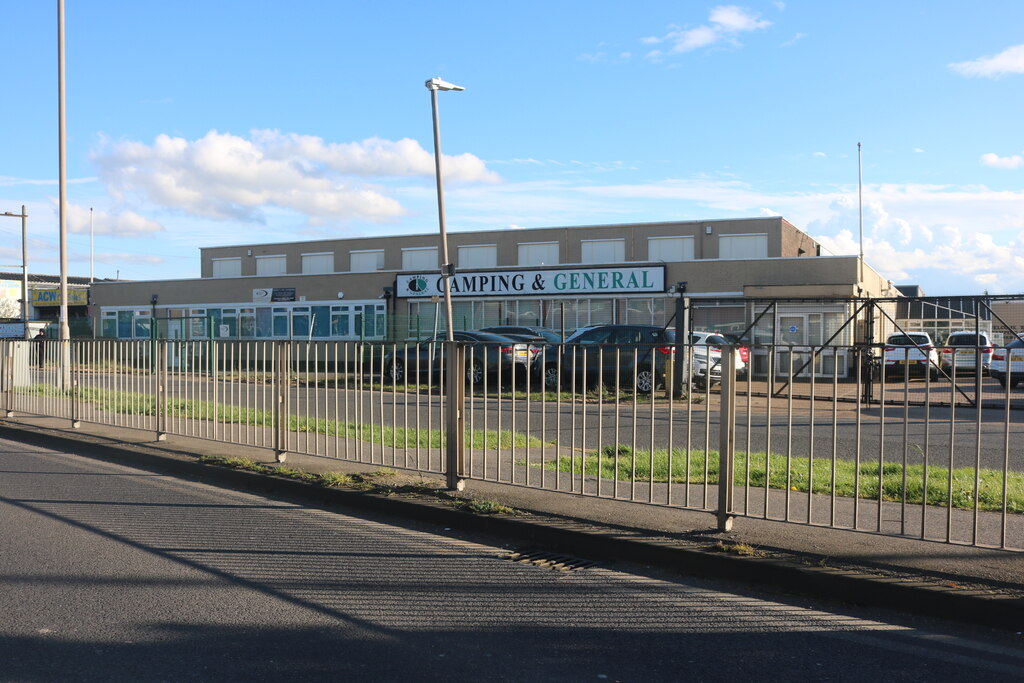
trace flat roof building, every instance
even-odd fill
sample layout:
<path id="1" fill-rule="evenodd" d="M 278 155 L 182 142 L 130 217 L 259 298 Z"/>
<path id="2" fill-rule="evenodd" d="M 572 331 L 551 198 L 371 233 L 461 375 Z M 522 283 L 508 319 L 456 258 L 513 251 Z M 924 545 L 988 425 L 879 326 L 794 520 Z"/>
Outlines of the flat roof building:
<path id="1" fill-rule="evenodd" d="M 538 325 L 560 331 L 607 322 L 669 323 L 681 282 L 688 297 L 714 299 L 718 307 L 742 309 L 744 298 L 843 298 L 897 296 L 893 285 L 853 256 L 822 256 L 820 244 L 780 216 L 755 218 L 518 229 L 449 233 L 450 258 L 456 268 L 451 284 L 455 327 L 469 330 L 496 324 Z M 202 248 L 200 279 L 94 283 L 92 295 L 99 337 L 149 338 L 152 317 L 159 318 L 158 337 L 175 338 L 280 339 L 344 340 L 420 338 L 444 329 L 438 237 L 435 233 Z"/>

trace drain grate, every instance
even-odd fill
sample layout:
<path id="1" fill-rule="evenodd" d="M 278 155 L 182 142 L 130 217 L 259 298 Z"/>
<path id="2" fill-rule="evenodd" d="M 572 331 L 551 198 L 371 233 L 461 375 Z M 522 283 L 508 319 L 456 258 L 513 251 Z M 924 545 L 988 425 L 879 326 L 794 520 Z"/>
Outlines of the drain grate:
<path id="1" fill-rule="evenodd" d="M 600 565 L 597 561 L 589 560 L 542 550 L 534 548 L 527 548 L 507 552 L 503 557 L 513 561 L 564 572 L 575 571 Z"/>

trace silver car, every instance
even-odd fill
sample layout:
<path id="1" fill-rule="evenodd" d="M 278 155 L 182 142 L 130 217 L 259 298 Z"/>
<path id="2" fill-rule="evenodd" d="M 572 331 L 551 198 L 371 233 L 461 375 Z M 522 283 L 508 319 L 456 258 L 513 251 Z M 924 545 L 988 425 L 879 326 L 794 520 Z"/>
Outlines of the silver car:
<path id="1" fill-rule="evenodd" d="M 996 379 L 1002 387 L 1015 388 L 1024 378 L 1024 338 L 1018 337 L 1004 347 L 996 347 L 993 351 L 992 358 L 989 368 L 989 375 Z"/>

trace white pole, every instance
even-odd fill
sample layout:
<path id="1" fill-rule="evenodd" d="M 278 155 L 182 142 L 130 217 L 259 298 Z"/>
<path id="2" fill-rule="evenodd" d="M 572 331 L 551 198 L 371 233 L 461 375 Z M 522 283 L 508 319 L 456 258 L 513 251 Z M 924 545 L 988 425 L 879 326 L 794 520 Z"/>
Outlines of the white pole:
<path id="1" fill-rule="evenodd" d="M 860 244 L 859 259 L 859 281 L 862 287 L 864 282 L 864 245 L 863 222 L 862 189 L 862 162 L 861 143 L 857 142 L 858 152 L 858 197 L 859 219 L 859 240 Z"/>
<path id="2" fill-rule="evenodd" d="M 60 263 L 60 294 L 59 337 L 61 344 L 61 387 L 68 388 L 70 384 L 70 335 L 68 317 L 67 257 L 66 220 L 67 216 L 66 181 L 66 136 L 65 113 L 65 67 L 64 22 L 64 0 L 58 0 L 58 87 L 59 131 L 59 241 Z"/>
<path id="3" fill-rule="evenodd" d="M 90 285 L 94 280 L 94 240 L 93 217 L 93 208 L 90 207 L 90 279 L 89 277 Z"/>

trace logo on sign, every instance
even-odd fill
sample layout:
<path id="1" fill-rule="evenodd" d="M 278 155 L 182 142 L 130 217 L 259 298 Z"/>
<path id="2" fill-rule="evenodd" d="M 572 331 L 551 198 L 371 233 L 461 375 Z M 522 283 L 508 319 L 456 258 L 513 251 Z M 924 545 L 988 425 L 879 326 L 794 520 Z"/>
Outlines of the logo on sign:
<path id="1" fill-rule="evenodd" d="M 414 277 L 409 280 L 408 285 L 408 289 L 412 292 L 418 293 L 426 291 L 428 287 L 428 281 L 423 277 Z"/>

